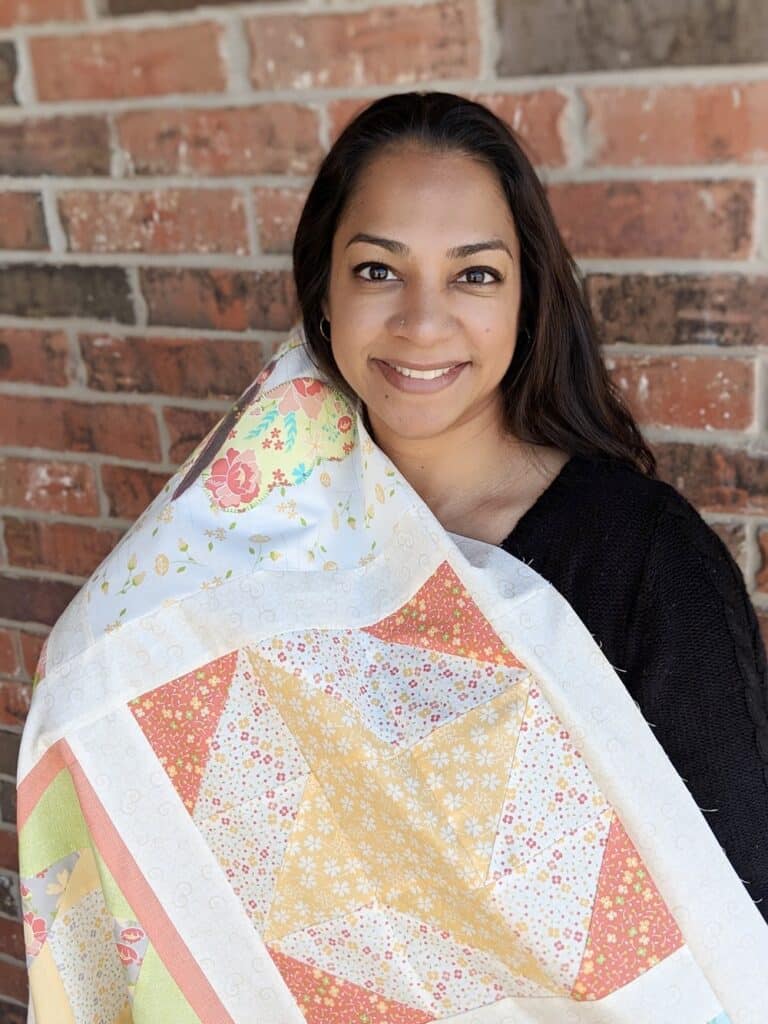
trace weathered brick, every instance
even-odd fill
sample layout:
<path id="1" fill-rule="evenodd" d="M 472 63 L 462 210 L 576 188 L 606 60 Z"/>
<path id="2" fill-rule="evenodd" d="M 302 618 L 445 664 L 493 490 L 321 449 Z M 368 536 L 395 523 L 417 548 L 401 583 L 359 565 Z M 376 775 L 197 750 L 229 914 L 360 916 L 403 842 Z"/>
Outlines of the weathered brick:
<path id="1" fill-rule="evenodd" d="M 25 950 L 24 931 L 20 922 L 0 917 L 0 953 L 23 962 L 25 958 Z"/>
<path id="2" fill-rule="evenodd" d="M 165 408 L 163 412 L 170 440 L 170 460 L 175 464 L 179 464 L 207 434 L 215 424 L 219 422 L 226 410 L 203 410 L 179 408 Z"/>
<path id="3" fill-rule="evenodd" d="M 0 999 L 0 1024 L 26 1024 L 27 1020 L 27 1010 L 15 1004 Z"/>
<path id="4" fill-rule="evenodd" d="M 0 812 L 3 822 L 9 824 L 16 824 L 16 787 L 14 783 L 3 780 L 0 783 Z"/>
<path id="5" fill-rule="evenodd" d="M 0 445 L 24 445 L 54 450 L 96 452 L 137 460 L 159 460 L 161 453 L 155 416 L 152 409 L 134 404 L 92 403 L 54 398 L 9 395 L 4 397 L 0 413 Z"/>
<path id="6" fill-rule="evenodd" d="M 10 871 L 18 871 L 18 837 L 15 830 L 5 829 L 0 829 L 0 867 Z"/>
<path id="7" fill-rule="evenodd" d="M 259 174 L 305 174 L 313 171 L 321 158 L 318 113 L 310 108 L 287 102 L 275 102 L 252 107 L 232 107 L 221 109 L 178 110 L 174 108 L 130 112 L 116 117 L 119 140 L 131 169 L 135 174 L 220 175 Z"/>
<path id="8" fill-rule="evenodd" d="M 104 391 L 152 392 L 190 397 L 238 397 L 274 352 L 276 345 L 250 341 L 145 337 L 115 337 L 97 334 L 79 336 L 83 357 L 87 370 L 89 387 Z"/>
<path id="9" fill-rule="evenodd" d="M 167 268 L 144 268 L 140 273 L 141 289 L 147 303 L 149 324 L 193 327 L 235 331 L 251 328 L 267 330 L 288 330 L 296 314 L 295 291 L 291 274 L 281 270 L 243 271 Z"/>
<path id="10" fill-rule="evenodd" d="M 89 576 L 101 563 L 121 538 L 123 531 L 114 529 L 104 529 L 78 524 L 45 522 L 4 517 L 4 535 L 8 564 L 14 567 L 65 573 L 75 576 Z"/>
<path id="11" fill-rule="evenodd" d="M 0 42 L 0 105 L 16 104 L 15 91 L 15 80 L 18 66 L 15 45 L 10 42 Z"/>
<path id="12" fill-rule="evenodd" d="M 3 571 L 0 575 L 0 617 L 13 621 L 35 623 L 52 626 L 78 591 L 79 586 L 67 582 L 42 578 L 18 577 Z"/>
<path id="13" fill-rule="evenodd" d="M 40 250 L 49 248 L 40 194 L 35 193 L 7 192 L 0 194 L 0 248 L 15 250 L 19 249 Z"/>
<path id="14" fill-rule="evenodd" d="M 86 516 L 98 515 L 99 507 L 94 468 L 90 465 L 69 461 L 55 461 L 9 457 L 0 457 L 0 504 L 8 507 Z"/>
<path id="15" fill-rule="evenodd" d="M 755 582 L 757 590 L 764 593 L 768 593 L 768 527 L 762 525 L 757 532 L 757 539 L 759 558 L 759 566 L 756 575 Z"/>
<path id="16" fill-rule="evenodd" d="M 416 82 L 426 79 L 477 77 L 480 69 L 480 46 L 475 4 L 465 0 L 444 0 L 444 2 L 414 6 L 375 6 L 368 10 L 313 14 L 301 13 L 262 15 L 246 21 L 251 50 L 251 82 L 256 89 L 295 89 L 350 86 L 355 87 L 375 84 Z"/>
<path id="17" fill-rule="evenodd" d="M 306 198 L 306 189 L 259 186 L 254 189 L 254 197 L 255 213 L 261 249 L 263 253 L 289 254 L 292 249 L 293 239 L 301 211 Z"/>
<path id="18" fill-rule="evenodd" d="M 752 424 L 755 386 L 755 368 L 752 360 L 698 356 L 609 356 L 605 360 L 614 381 L 620 388 L 632 412 L 641 424 L 708 429 L 745 429 Z"/>
<path id="19" fill-rule="evenodd" d="M 14 676 L 18 674 L 20 668 L 15 645 L 16 632 L 5 628 L 0 628 L 0 674 L 7 676 Z"/>
<path id="20" fill-rule="evenodd" d="M 198 22 L 169 28 L 154 26 L 150 29 L 134 31 L 113 30 L 108 33 L 58 36 L 31 37 L 28 43 L 39 99 L 46 100 L 109 99 L 183 93 L 222 91 L 226 86 L 226 77 L 219 52 L 220 26 L 212 22 Z"/>
<path id="21" fill-rule="evenodd" d="M 0 27 L 12 27 L 16 25 L 37 23 L 80 20 L 85 17 L 81 0 L 0 0 Z"/>
<path id="22" fill-rule="evenodd" d="M 598 88 L 581 90 L 587 109 L 588 163 L 615 166 L 765 162 L 768 157 L 768 82 L 735 82 L 693 86 L 660 86 L 649 88 Z"/>
<path id="23" fill-rule="evenodd" d="M 59 208 L 70 251 L 80 252 L 219 253 L 245 254 L 249 251 L 243 198 L 240 192 L 232 190 L 196 189 L 157 189 L 149 191 L 83 191 L 62 193 L 59 198 Z"/>
<path id="24" fill-rule="evenodd" d="M 169 478 L 167 473 L 159 473 L 137 468 L 104 464 L 101 468 L 102 485 L 108 501 L 108 514 L 112 517 L 132 520 L 138 517 L 161 490 Z"/>
<path id="25" fill-rule="evenodd" d="M 768 9 L 762 0 L 729 0 L 725 3 L 692 3 L 687 0 L 646 0 L 642 3 L 617 3 L 613 0 L 591 0 L 587 3 L 566 0 L 497 0 L 496 9 L 501 38 L 496 74 L 507 76 L 647 67 L 749 63 L 764 61 L 768 39 Z"/>
<path id="26" fill-rule="evenodd" d="M 23 660 L 24 675 L 31 680 L 36 669 L 47 634 L 43 635 L 22 630 L 20 634 Z"/>
<path id="27" fill-rule="evenodd" d="M 607 343 L 624 342 L 643 344 L 684 345 L 690 344 L 723 346 L 768 344 L 768 278 L 757 276 L 693 274 L 626 275 L 591 274 L 586 279 L 587 292 L 603 341 Z"/>
<path id="28" fill-rule="evenodd" d="M 116 267 L 58 265 L 13 264 L 0 266 L 0 314 L 31 317 L 79 317 L 133 323 L 134 313 L 126 271 Z"/>
<path id="29" fill-rule="evenodd" d="M 18 122 L 0 123 L 0 174 L 20 176 L 53 175 L 77 176 L 106 175 L 110 173 L 110 149 L 107 119 L 97 116 L 85 115 L 69 117 L 62 116 L 40 119 L 28 119 Z"/>
<path id="30" fill-rule="evenodd" d="M 742 514 L 765 514 L 768 510 L 768 458 L 764 455 L 754 455 L 744 449 L 727 449 L 723 447 L 665 442 L 653 444 L 659 467 L 659 475 L 675 487 L 702 512 L 722 512 Z"/>
<path id="31" fill-rule="evenodd" d="M 20 746 L 20 736 L 15 733 L 9 733 L 5 731 L 0 731 L 0 774 L 6 775 L 12 777 L 16 775 L 16 770 Z"/>
<path id="32" fill-rule="evenodd" d="M 8 727 L 22 727 L 29 712 L 32 685 L 28 682 L 8 680 L 1 680 L 0 685 L 0 725 Z"/>
<path id="33" fill-rule="evenodd" d="M 50 386 L 64 386 L 70 383 L 69 352 L 67 338 L 62 332 L 54 331 L 0 328 L 0 381 L 27 382 Z"/>
<path id="34" fill-rule="evenodd" d="M 28 1000 L 28 977 L 25 965 L 0 960 L 0 991 L 6 996 L 24 1002 Z"/>
<path id="35" fill-rule="evenodd" d="M 747 258 L 752 248 L 754 186 L 748 181 L 620 181 L 616 182 L 587 182 L 552 185 L 547 192 L 565 243 L 577 257 Z"/>

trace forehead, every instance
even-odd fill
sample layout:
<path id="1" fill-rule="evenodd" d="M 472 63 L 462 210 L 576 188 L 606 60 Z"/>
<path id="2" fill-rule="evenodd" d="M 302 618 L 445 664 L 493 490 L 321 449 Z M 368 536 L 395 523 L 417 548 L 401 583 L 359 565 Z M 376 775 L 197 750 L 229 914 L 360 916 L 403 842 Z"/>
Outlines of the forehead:
<path id="1" fill-rule="evenodd" d="M 495 171 L 466 154 L 454 153 L 436 153 L 414 148 L 379 155 L 363 171 L 339 225 L 342 245 L 354 231 L 363 229 L 378 233 L 399 230 L 397 237 L 407 241 L 403 233 L 414 234 L 423 231 L 440 240 L 451 236 L 455 245 L 494 233 L 512 240 L 515 234 L 513 218 Z"/>

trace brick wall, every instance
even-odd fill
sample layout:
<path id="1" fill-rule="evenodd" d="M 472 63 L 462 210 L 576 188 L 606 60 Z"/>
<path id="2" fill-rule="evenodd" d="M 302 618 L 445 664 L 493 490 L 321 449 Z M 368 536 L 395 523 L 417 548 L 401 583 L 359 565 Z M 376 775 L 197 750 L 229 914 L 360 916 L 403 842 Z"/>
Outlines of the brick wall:
<path id="1" fill-rule="evenodd" d="M 22 1021 L 25 990 L 14 828 L 14 770 L 36 659 L 45 634 L 77 590 L 177 465 L 261 367 L 296 316 L 290 273 L 291 233 L 315 166 L 349 116 L 370 97 L 412 86 L 444 88 L 478 97 L 505 116 L 521 134 L 541 171 L 566 238 L 585 272 L 610 366 L 660 458 L 662 474 L 692 500 L 732 548 L 768 631 L 768 63 L 768 6 L 761 0 L 696 5 L 684 0 L 459 0 L 439 3 L 343 2 L 332 0 L 194 6 L 194 0 L 0 0 L 0 1005 L 0 1021 Z"/>

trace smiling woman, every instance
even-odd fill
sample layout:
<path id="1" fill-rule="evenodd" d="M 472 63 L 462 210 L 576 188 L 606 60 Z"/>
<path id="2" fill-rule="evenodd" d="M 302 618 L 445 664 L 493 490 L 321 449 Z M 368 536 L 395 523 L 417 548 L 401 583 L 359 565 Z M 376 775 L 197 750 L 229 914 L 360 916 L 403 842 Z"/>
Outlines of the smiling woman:
<path id="1" fill-rule="evenodd" d="M 409 92 L 377 99 L 351 121 L 325 157 L 309 192 L 294 239 L 294 273 L 302 316 L 272 359 L 90 579 L 48 638 L 18 763 L 22 892 L 29 905 L 29 969 L 36 1024 L 73 1020 L 325 1024 L 330 1021 L 583 1024 L 759 1024 L 768 996 L 768 689 L 765 654 L 740 572 L 717 535 L 672 487 L 656 478 L 654 457 L 608 376 L 578 274 L 532 167 L 510 128 L 483 105 L 453 94 Z"/>

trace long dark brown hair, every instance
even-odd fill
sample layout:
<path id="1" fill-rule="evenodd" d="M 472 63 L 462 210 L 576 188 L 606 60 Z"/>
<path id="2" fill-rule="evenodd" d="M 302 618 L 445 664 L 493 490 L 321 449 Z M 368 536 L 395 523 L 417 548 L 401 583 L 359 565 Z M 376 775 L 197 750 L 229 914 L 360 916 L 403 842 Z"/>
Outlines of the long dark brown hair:
<path id="1" fill-rule="evenodd" d="M 356 397 L 335 363 L 330 342 L 321 334 L 322 303 L 328 291 L 334 234 L 364 171 L 378 155 L 415 143 L 439 153 L 455 153 L 473 158 L 496 172 L 519 238 L 521 261 L 521 301 L 514 355 L 501 383 L 505 429 L 520 440 L 538 445 L 553 445 L 569 453 L 622 460 L 649 476 L 656 476 L 656 461 L 603 362 L 597 332 L 577 266 L 562 239 L 543 188 L 522 145 L 508 125 L 483 104 L 455 94 L 438 91 L 411 91 L 387 95 L 371 102 L 347 124 L 322 161 L 303 206 L 294 237 L 292 252 L 295 288 L 309 355 L 315 365 L 339 390 L 354 401 Z M 181 493 L 201 471 L 251 395 L 250 387 L 206 445 L 174 495 Z"/>

